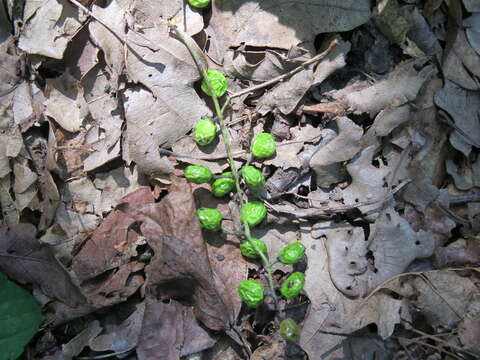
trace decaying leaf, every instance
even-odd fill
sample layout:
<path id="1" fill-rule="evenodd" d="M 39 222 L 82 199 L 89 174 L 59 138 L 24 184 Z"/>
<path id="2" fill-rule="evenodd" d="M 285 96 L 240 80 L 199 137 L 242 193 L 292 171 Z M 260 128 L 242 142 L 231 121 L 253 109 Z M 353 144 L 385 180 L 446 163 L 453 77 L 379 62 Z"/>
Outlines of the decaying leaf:
<path id="1" fill-rule="evenodd" d="M 86 301 L 84 297 L 73 283 L 65 269 L 57 262 L 50 248 L 44 245 L 40 244 L 36 238 L 36 230 L 33 225 L 24 223 L 16 225 L 8 230 L 5 228 L 1 228 L 0 237 L 0 270 L 5 273 L 11 278 L 23 284 L 31 284 L 35 287 L 39 288 L 45 295 L 59 300 L 73 307 L 81 304 Z"/>
<path id="2" fill-rule="evenodd" d="M 61 59 L 64 52 L 69 42 L 81 26 L 82 19 L 80 19 L 81 13 L 79 9 L 66 0 L 48 0 L 43 2 L 31 1 L 26 1 L 24 12 L 24 26 L 18 44 L 19 48 L 28 53 L 41 55 L 57 59 Z"/>
<path id="3" fill-rule="evenodd" d="M 243 44 L 250 46 L 288 49 L 301 43 L 311 42 L 318 33 L 341 31 L 346 31 L 354 28 L 368 21 L 370 14 L 369 1 L 343 1 L 341 8 L 331 1 L 319 0 L 313 0 L 300 4 L 293 1 L 286 1 L 280 8 L 274 0 L 264 0 L 257 2 L 246 2 L 242 0 L 229 0 L 220 2 L 214 2 L 212 12 L 212 18 L 206 30 L 207 34 L 212 38 L 213 45 L 210 54 L 213 58 L 221 61 L 229 47 L 237 47 Z"/>
<path id="4" fill-rule="evenodd" d="M 196 322 L 192 308 L 183 306 L 179 302 L 172 300 L 168 303 L 164 303 L 153 299 L 147 298 L 144 319 L 137 349 L 137 353 L 139 360 L 152 360 L 157 359 L 172 360 L 176 360 L 183 356 L 203 350 L 212 346 L 215 342 L 204 329 L 199 326 Z"/>
<path id="5" fill-rule="evenodd" d="M 342 161 L 350 160 L 360 149 L 360 140 L 363 134 L 363 130 L 352 121 L 346 117 L 338 117 L 336 121 L 338 128 L 338 136 L 336 137 L 314 154 L 310 160 L 310 167 L 315 171 L 317 178 L 317 183 L 322 187 L 328 187 L 335 183 L 341 182 L 345 177 L 341 165 Z"/>
<path id="6" fill-rule="evenodd" d="M 142 222 L 141 230 L 155 254 L 146 270 L 149 283 L 147 290 L 152 296 L 157 296 L 177 298 L 193 298 L 195 314 L 199 320 L 212 330 L 228 329 L 233 320 L 232 314 L 233 306 L 228 303 L 230 294 L 226 292 L 225 286 L 212 269 L 209 262 L 206 247 L 201 234 L 201 229 L 195 214 L 196 208 L 190 186 L 185 182 L 178 180 L 171 188 L 170 193 L 159 203 L 132 207 L 120 204 L 119 209 L 135 219 Z"/>

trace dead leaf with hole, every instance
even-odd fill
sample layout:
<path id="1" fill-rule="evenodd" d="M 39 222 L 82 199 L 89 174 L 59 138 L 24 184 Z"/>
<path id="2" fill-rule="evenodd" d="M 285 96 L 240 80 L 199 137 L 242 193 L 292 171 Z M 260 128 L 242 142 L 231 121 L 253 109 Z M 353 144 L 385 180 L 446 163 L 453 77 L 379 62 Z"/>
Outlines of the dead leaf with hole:
<path id="1" fill-rule="evenodd" d="M 82 281 L 92 278 L 99 275 L 108 270 L 113 269 L 130 261 L 131 257 L 137 256 L 135 248 L 143 241 L 138 234 L 130 227 L 135 220 L 119 210 L 114 210 L 108 215 L 85 243 L 80 251 L 74 258 L 72 263 L 72 267 L 78 278 Z M 133 206 L 145 204 L 153 203 L 154 199 L 149 187 L 142 187 L 119 200 L 119 204 L 127 203 Z"/>
<path id="2" fill-rule="evenodd" d="M 155 254 L 146 270 L 148 281 L 147 293 L 152 296 L 193 299 L 194 303 L 195 314 L 199 320 L 211 329 L 218 330 L 222 329 L 228 331 L 235 318 L 233 312 L 234 306 L 229 302 L 230 292 L 220 278 L 213 270 L 208 259 L 207 250 L 195 212 L 196 208 L 193 197 L 191 187 L 184 180 L 177 179 L 172 186 L 170 192 L 160 203 L 137 206 L 120 205 L 119 209 L 135 219 L 142 222 L 141 230 Z"/>
<path id="3" fill-rule="evenodd" d="M 468 157 L 473 146 L 479 147 L 480 131 L 480 123 L 479 119 L 480 109 L 480 93 L 463 89 L 452 82 L 447 80 L 443 88 L 436 93 L 435 100 L 436 105 L 444 110 L 451 116 L 453 121 L 457 128 L 450 136 L 450 142 L 454 148 L 460 151 Z"/>
<path id="4" fill-rule="evenodd" d="M 36 54 L 57 59 L 61 59 L 64 52 L 68 44 L 81 26 L 84 19 L 81 15 L 83 13 L 78 8 L 66 0 L 47 0 L 42 2 L 32 1 L 26 1 L 23 20 L 24 24 L 18 43 L 19 48 L 29 54 Z"/>
<path id="5" fill-rule="evenodd" d="M 363 129 L 357 125 L 347 117 L 337 117 L 336 122 L 338 129 L 338 136 L 332 140 L 315 153 L 310 160 L 310 167 L 315 171 L 317 179 L 317 184 L 322 187 L 328 187 L 345 179 L 345 174 L 342 167 L 342 162 L 349 160 L 360 150 L 360 140 L 363 134 Z"/>
<path id="6" fill-rule="evenodd" d="M 367 22 L 370 16 L 370 5 L 368 1 L 344 1 L 340 7 L 328 0 L 313 0 L 300 4 L 290 0 L 283 3 L 280 8 L 275 0 L 264 0 L 257 2 L 246 2 L 242 0 L 228 0 L 220 2 L 213 2 L 212 7 L 212 17 L 205 31 L 211 39 L 212 45 L 208 54 L 221 63 L 226 52 L 229 47 L 237 47 L 243 44 L 247 46 L 287 49 L 301 43 L 312 43 L 317 34 L 324 33 L 350 30 Z"/>
<path id="7" fill-rule="evenodd" d="M 57 299 L 73 307 L 85 303 L 85 299 L 71 279 L 67 272 L 56 260 L 50 248 L 44 245 L 40 244 L 36 238 L 37 231 L 33 225 L 24 223 L 11 227 L 8 231 L 5 227 L 0 229 L 0 270 L 6 274 L 11 278 L 23 284 L 31 284 L 35 287 L 40 289 L 46 296 Z"/>

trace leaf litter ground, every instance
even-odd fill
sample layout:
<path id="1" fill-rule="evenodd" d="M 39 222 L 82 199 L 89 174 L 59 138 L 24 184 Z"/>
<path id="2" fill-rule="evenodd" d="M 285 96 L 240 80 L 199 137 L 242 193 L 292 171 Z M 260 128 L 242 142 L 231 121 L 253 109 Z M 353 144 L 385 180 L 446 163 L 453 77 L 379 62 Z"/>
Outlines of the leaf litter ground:
<path id="1" fill-rule="evenodd" d="M 26 1 L 23 10 L 9 5 L 0 9 L 0 209 L 0 271 L 32 292 L 43 309 L 45 321 L 24 352 L 33 359 L 93 359 L 105 356 L 127 359 L 357 359 L 471 359 L 480 357 L 479 223 L 480 213 L 480 66 L 480 8 L 475 1 L 345 1 L 311 0 L 301 5 L 294 1 L 244 0 L 215 1 L 202 11 L 180 1 Z M 237 237 L 239 210 L 231 198 L 214 198 L 206 185 L 190 186 L 182 176 L 187 164 L 205 165 L 217 175 L 228 169 L 226 150 L 220 140 L 201 148 L 194 143 L 191 130 L 198 120 L 213 113 L 211 101 L 200 92 L 200 75 L 187 48 L 168 29 L 173 24 L 183 28 L 205 54 L 205 66 L 225 73 L 229 81 L 227 124 L 236 163 L 260 167 L 268 180 L 264 189 L 248 193 L 251 200 L 262 199 L 269 208 L 267 219 L 251 234 L 265 241 L 272 259 L 283 246 L 299 240 L 306 248 L 306 257 L 293 270 L 305 272 L 306 284 L 300 298 L 281 302 L 281 309 L 301 326 L 300 343 L 287 343 L 278 335 L 273 303 L 269 300 L 255 311 L 243 306 L 235 290 L 240 281 L 264 278 L 259 262 L 242 257 Z M 249 158 L 250 139 L 265 131 L 275 135 L 277 156 L 260 162 Z M 203 205 L 222 212 L 224 234 L 201 231 L 194 211 Z M 277 262 L 272 268 L 276 286 L 289 275 L 293 269 Z"/>

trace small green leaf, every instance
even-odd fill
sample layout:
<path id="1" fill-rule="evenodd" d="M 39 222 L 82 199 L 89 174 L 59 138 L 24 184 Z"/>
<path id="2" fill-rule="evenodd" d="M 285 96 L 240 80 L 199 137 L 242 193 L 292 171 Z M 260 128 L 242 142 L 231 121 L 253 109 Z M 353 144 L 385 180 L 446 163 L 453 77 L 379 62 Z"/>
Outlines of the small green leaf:
<path id="1" fill-rule="evenodd" d="M 263 174 L 260 170 L 255 167 L 250 165 L 247 165 L 242 168 L 242 176 L 244 180 L 248 187 L 254 190 L 259 190 L 263 188 L 266 182 L 265 176 Z"/>
<path id="2" fill-rule="evenodd" d="M 278 256 L 280 261 L 284 264 L 294 264 L 301 260 L 305 253 L 305 248 L 301 243 L 297 242 L 296 242 L 286 246 L 281 249 Z"/>
<path id="3" fill-rule="evenodd" d="M 241 282 L 237 288 L 238 293 L 240 297 L 248 306 L 253 307 L 257 307 L 263 303 L 264 297 L 264 286 L 258 282 L 253 280 L 246 280 Z"/>
<path id="4" fill-rule="evenodd" d="M 200 184 L 209 182 L 212 178 L 213 175 L 211 171 L 207 168 L 203 166 L 199 165 L 190 165 L 186 167 L 184 174 L 187 180 L 195 183 Z"/>
<path id="5" fill-rule="evenodd" d="M 297 324 L 294 320 L 290 318 L 285 318 L 287 319 L 282 320 L 280 324 L 280 334 L 285 340 L 296 343 L 300 340 L 300 330 Z"/>
<path id="6" fill-rule="evenodd" d="M 265 242 L 260 239 L 256 238 L 250 238 L 249 240 L 244 242 L 240 244 L 240 249 L 243 256 L 250 258 L 256 258 L 260 257 L 259 253 L 254 249 L 253 242 L 259 250 L 266 256 L 267 254 L 267 246 L 266 246 Z"/>
<path id="7" fill-rule="evenodd" d="M 4 274 L 0 272 L 0 360 L 15 360 L 22 354 L 24 347 L 30 340 L 36 332 L 42 320 L 41 307 L 29 293 L 19 286 L 8 280 Z"/>
<path id="8" fill-rule="evenodd" d="M 189 4 L 194 7 L 198 8 L 202 8 L 207 7 L 211 0 L 188 0 Z"/>
<path id="9" fill-rule="evenodd" d="M 284 280 L 281 286 L 280 291 L 285 298 L 290 299 L 298 295 L 302 290 L 304 286 L 305 280 L 305 275 L 300 272 L 294 272 L 288 276 L 286 280 Z"/>
<path id="10" fill-rule="evenodd" d="M 241 208 L 240 213 L 240 219 L 242 223 L 246 222 L 249 226 L 253 226 L 257 225 L 262 222 L 265 217 L 267 213 L 267 210 L 265 206 L 262 202 L 255 201 L 253 202 L 248 202 Z"/>
<path id="11" fill-rule="evenodd" d="M 217 231 L 220 229 L 222 220 L 223 218 L 221 212 L 216 209 L 202 207 L 195 212 L 200 222 L 201 227 L 213 231 Z"/>
<path id="12" fill-rule="evenodd" d="M 207 70 L 207 76 L 202 81 L 201 88 L 204 93 L 212 97 L 208 83 L 209 82 L 214 92 L 216 97 L 220 97 L 224 95 L 227 90 L 228 86 L 228 82 L 224 75 L 220 72 L 215 70 Z"/>
<path id="13" fill-rule="evenodd" d="M 232 191 L 235 186 L 235 180 L 232 178 L 217 178 L 212 185 L 212 194 L 217 197 L 221 197 L 226 195 L 227 194 Z M 225 172 L 221 174 L 223 175 L 221 176 L 232 176 L 232 172 Z"/>
<path id="14" fill-rule="evenodd" d="M 197 143 L 197 144 L 201 146 L 205 146 L 211 143 L 215 139 L 216 133 L 216 126 L 211 119 L 206 118 L 201 120 L 195 125 L 194 132 L 194 139 Z"/>
<path id="15" fill-rule="evenodd" d="M 251 146 L 251 151 L 254 157 L 259 158 L 266 158 L 270 157 L 274 155 L 276 151 L 276 145 L 274 137 L 268 133 L 261 133 L 254 137 Z"/>

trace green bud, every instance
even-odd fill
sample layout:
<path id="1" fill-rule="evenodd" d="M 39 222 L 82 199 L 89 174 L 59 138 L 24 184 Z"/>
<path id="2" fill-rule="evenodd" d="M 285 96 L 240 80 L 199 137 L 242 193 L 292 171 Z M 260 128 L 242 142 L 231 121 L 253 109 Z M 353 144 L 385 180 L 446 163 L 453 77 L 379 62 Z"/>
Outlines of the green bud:
<path id="1" fill-rule="evenodd" d="M 252 243 L 254 243 L 259 250 L 266 256 L 267 256 L 267 247 L 264 241 L 261 240 L 257 238 L 250 238 L 249 240 L 244 242 L 240 244 L 240 249 L 243 256 L 250 258 L 259 258 L 260 256 L 258 252 L 255 249 Z"/>
<path id="2" fill-rule="evenodd" d="M 276 151 L 276 145 L 274 137 L 268 133 L 261 133 L 254 137 L 251 146 L 251 151 L 253 155 L 257 158 L 266 158 L 270 157 L 274 155 Z"/>
<path id="3" fill-rule="evenodd" d="M 280 261 L 284 264 L 294 264 L 301 260 L 305 253 L 305 247 L 300 242 L 296 242 L 286 246 L 281 249 L 278 256 Z"/>
<path id="4" fill-rule="evenodd" d="M 292 319 L 291 318 L 287 318 L 283 320 L 282 320 L 280 324 L 280 335 L 286 340 L 291 342 L 298 343 L 300 339 L 300 329 L 296 322 Z"/>
<path id="5" fill-rule="evenodd" d="M 304 286 L 305 280 L 305 275 L 300 272 L 294 272 L 284 280 L 281 286 L 280 291 L 285 298 L 290 299 L 298 295 L 302 290 Z"/>
<path id="6" fill-rule="evenodd" d="M 247 186 L 254 190 L 260 190 L 264 186 L 266 181 L 265 177 L 262 172 L 255 167 L 253 166 L 247 165 L 242 168 L 242 176 Z"/>
<path id="7" fill-rule="evenodd" d="M 207 6 L 210 2 L 210 0 L 188 0 L 189 4 L 194 7 L 199 8 L 203 8 Z"/>
<path id="8" fill-rule="evenodd" d="M 246 222 L 249 226 L 253 226 L 257 225 L 262 222 L 265 217 L 267 213 L 267 210 L 264 204 L 261 202 L 255 201 L 257 202 L 248 202 L 241 208 L 240 213 L 240 219 L 242 223 Z"/>
<path id="9" fill-rule="evenodd" d="M 201 146 L 205 146 L 211 143 L 214 139 L 216 135 L 216 126 L 211 119 L 206 118 L 201 120 L 195 125 L 194 132 L 194 139 L 197 143 L 197 144 Z"/>
<path id="10" fill-rule="evenodd" d="M 197 184 L 207 183 L 211 180 L 213 175 L 211 171 L 207 168 L 203 166 L 199 165 L 190 165 L 186 167 L 184 174 L 187 180 L 193 182 Z"/>
<path id="11" fill-rule="evenodd" d="M 264 286 L 258 282 L 253 280 L 246 280 L 241 282 L 237 288 L 238 293 L 240 297 L 248 306 L 253 307 L 257 307 L 263 303 L 264 297 Z"/>
<path id="12" fill-rule="evenodd" d="M 205 229 L 213 231 L 217 231 L 220 229 L 222 220 L 222 214 L 217 209 L 207 208 L 202 207 L 195 212 L 200 222 L 201 227 Z"/>
<path id="13" fill-rule="evenodd" d="M 214 196 L 219 197 L 225 196 L 227 194 L 232 191 L 235 186 L 235 180 L 232 178 L 217 178 L 212 185 L 212 192 Z M 221 174 L 223 175 L 221 176 L 230 176 L 233 174 L 230 172 L 225 172 Z"/>
<path id="14" fill-rule="evenodd" d="M 216 97 L 220 97 L 224 95 L 227 90 L 228 86 L 228 82 L 224 75 L 220 72 L 215 70 L 207 70 L 207 76 L 202 81 L 201 88 L 204 93 L 212 97 L 207 81 L 209 81 L 212 88 L 214 92 Z"/>

